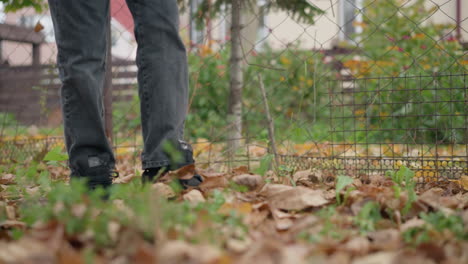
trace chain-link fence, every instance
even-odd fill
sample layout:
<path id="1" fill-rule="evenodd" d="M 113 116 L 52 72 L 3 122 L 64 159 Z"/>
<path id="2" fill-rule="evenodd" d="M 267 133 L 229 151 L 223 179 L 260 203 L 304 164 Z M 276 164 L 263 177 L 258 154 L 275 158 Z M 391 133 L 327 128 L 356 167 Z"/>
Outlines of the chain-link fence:
<path id="1" fill-rule="evenodd" d="M 190 111 L 186 124 L 186 136 L 193 144 L 195 158 L 200 166 L 224 169 L 241 164 L 254 168 L 273 155 L 280 161 L 282 170 L 312 169 L 330 175 L 345 174 L 362 176 L 396 169 L 403 165 L 415 170 L 421 181 L 456 179 L 468 173 L 468 92 L 467 80 L 468 4 L 458 0 L 318 0 L 293 2 L 313 4 L 313 12 L 306 11 L 302 5 L 280 4 L 285 1 L 223 1 L 193 0 L 184 3 L 180 16 L 180 33 L 187 46 L 190 71 Z M 29 8 L 15 13 L 3 14 L 0 30 L 1 51 L 0 68 L 0 159 L 2 163 L 22 162 L 39 158 L 53 146 L 63 146 L 59 92 L 60 84 L 55 67 L 56 51 L 51 20 L 47 11 L 40 14 Z M 138 168 L 142 144 L 135 60 L 137 44 L 133 35 L 133 20 L 124 0 L 111 0 L 112 98 L 105 106 L 112 111 L 111 135 L 117 156 L 129 160 Z M 233 83 L 233 53 L 240 53 L 242 97 L 240 133 L 233 137 L 232 131 L 240 128 L 230 117 Z M 231 11 L 235 3 L 241 3 L 238 15 Z M 229 152 L 232 140 L 237 143 L 236 153 Z M 232 34 L 237 25 L 240 30 L 239 34 Z M 265 111 L 265 100 L 270 112 Z"/>

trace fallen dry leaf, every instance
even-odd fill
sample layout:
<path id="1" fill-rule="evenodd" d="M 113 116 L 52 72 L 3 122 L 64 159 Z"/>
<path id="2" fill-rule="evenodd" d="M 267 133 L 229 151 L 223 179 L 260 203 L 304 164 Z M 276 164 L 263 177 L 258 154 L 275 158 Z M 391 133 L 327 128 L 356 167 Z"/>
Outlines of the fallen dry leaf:
<path id="1" fill-rule="evenodd" d="M 235 211 L 239 214 L 243 215 L 247 215 L 251 213 L 253 209 L 252 206 L 252 204 L 248 203 L 225 203 L 218 209 L 218 213 L 225 215 L 230 215 L 231 211 Z"/>
<path id="2" fill-rule="evenodd" d="M 391 264 L 395 263 L 394 260 L 396 259 L 397 253 L 395 252 L 379 252 L 377 253 L 376 253 L 354 259 L 351 263 L 354 264 Z"/>
<path id="3" fill-rule="evenodd" d="M 206 201 L 202 193 L 198 190 L 194 189 L 183 195 L 183 199 L 193 204 L 196 204 L 201 203 Z"/>
<path id="4" fill-rule="evenodd" d="M 407 250 L 402 252 L 398 254 L 394 260 L 393 259 L 394 263 L 405 264 L 434 264 L 438 263 L 427 257 L 423 254 L 412 251 Z"/>
<path id="5" fill-rule="evenodd" d="M 156 194 L 166 198 L 170 198 L 175 197 L 175 194 L 171 187 L 166 184 L 159 182 L 154 184 L 150 187 L 156 192 Z"/>
<path id="6" fill-rule="evenodd" d="M 324 198 L 324 194 L 323 190 L 313 190 L 308 188 L 302 187 L 297 187 L 275 193 L 267 198 L 270 205 L 275 208 L 286 210 L 301 210 L 312 207 L 319 207 L 327 204 L 330 202 Z"/>
<path id="7" fill-rule="evenodd" d="M 425 221 L 421 219 L 417 218 L 413 218 L 407 221 L 403 224 L 400 227 L 401 232 L 404 232 L 411 228 L 420 227 L 424 226 L 425 225 Z"/>
<path id="8" fill-rule="evenodd" d="M 252 244 L 252 240 L 249 238 L 247 237 L 243 239 L 236 239 L 232 238 L 227 240 L 226 245 L 228 250 L 232 251 L 239 254 L 245 252 Z"/>
<path id="9" fill-rule="evenodd" d="M 364 237 L 360 236 L 353 238 L 344 244 L 343 249 L 354 255 L 364 255 L 368 253 L 370 249 L 370 243 L 368 239 Z"/>
<path id="10" fill-rule="evenodd" d="M 204 179 L 202 183 L 200 184 L 199 188 L 204 191 L 211 189 L 218 188 L 223 188 L 227 186 L 228 186 L 228 182 L 225 176 L 225 174 L 221 174 L 211 177 L 204 177 Z"/>
<path id="11" fill-rule="evenodd" d="M 27 237 L 11 243 L 7 243 L 0 240 L 0 263 L 54 263 L 55 256 L 53 251 L 49 249 L 46 245 L 37 240 Z"/>
<path id="12" fill-rule="evenodd" d="M 194 164 L 189 164 L 191 165 L 187 165 L 174 171 L 169 171 L 167 175 L 171 178 L 182 179 L 191 179 L 197 172 Z"/>
<path id="13" fill-rule="evenodd" d="M 165 243 L 159 248 L 157 256 L 157 263 L 170 263 L 174 264 L 197 263 L 204 264 L 215 263 L 222 256 L 219 250 L 211 246 L 205 245 L 196 245 L 190 244 L 184 241 L 177 240 L 173 241 L 169 241 Z"/>
<path id="14" fill-rule="evenodd" d="M 264 264 L 272 264 L 283 263 L 281 259 L 282 257 L 282 251 L 284 248 L 282 244 L 278 240 L 265 238 L 263 240 L 255 242 L 243 256 L 239 259 L 238 263 L 243 264 L 261 263 Z"/>
<path id="15" fill-rule="evenodd" d="M 0 184 L 3 185 L 7 185 L 14 184 L 15 182 L 15 175 L 11 174 L 2 174 L 0 177 Z"/>
<path id="16" fill-rule="evenodd" d="M 276 227 L 277 230 L 282 231 L 286 230 L 293 226 L 295 217 L 291 214 L 280 211 L 282 210 L 277 209 L 273 209 L 272 208 L 271 213 L 274 219 Z"/>
<path id="17" fill-rule="evenodd" d="M 64 242 L 66 243 L 62 243 L 57 253 L 57 263 L 64 264 L 82 264 L 86 263 L 85 261 L 79 253 L 72 247 L 68 243 Z"/>
<path id="18" fill-rule="evenodd" d="M 253 190 L 259 187 L 260 187 L 263 182 L 263 180 L 262 176 L 258 175 L 246 174 L 240 174 L 242 175 L 237 175 L 232 178 L 232 179 L 235 183 L 239 185 L 246 186 L 249 190 Z"/>
<path id="19" fill-rule="evenodd" d="M 34 29 L 35 32 L 39 32 L 43 30 L 44 28 L 44 26 L 39 22 L 41 21 L 38 21 L 35 26 Z"/>
<path id="20" fill-rule="evenodd" d="M 461 175 L 460 181 L 462 186 L 465 191 L 468 191 L 468 175 L 463 175 L 462 177 Z"/>
<path id="21" fill-rule="evenodd" d="M 156 254 L 153 246 L 147 243 L 143 242 L 141 242 L 138 247 L 137 247 L 135 252 L 131 259 L 131 263 L 140 264 L 152 264 L 157 263 L 156 260 Z"/>
<path id="22" fill-rule="evenodd" d="M 232 173 L 233 175 L 237 175 L 248 174 L 249 172 L 248 167 L 246 166 L 239 166 L 239 167 L 232 169 Z"/>
<path id="23" fill-rule="evenodd" d="M 135 176 L 137 175 L 133 173 L 131 174 L 130 174 L 126 176 L 116 178 L 113 182 L 115 184 L 122 184 L 131 182 L 133 179 L 138 178 Z"/>
<path id="24" fill-rule="evenodd" d="M 2 222 L 0 222 L 0 229 L 6 229 L 17 228 L 22 229 L 26 228 L 26 224 L 23 222 L 15 220 L 6 220 Z"/>
<path id="25" fill-rule="evenodd" d="M 398 230 L 394 229 L 383 229 L 385 230 L 380 230 L 372 232 L 367 235 L 370 241 L 370 246 L 371 250 L 379 250 L 388 251 L 395 250 L 399 249 L 402 245 L 403 243 L 400 232 Z"/>

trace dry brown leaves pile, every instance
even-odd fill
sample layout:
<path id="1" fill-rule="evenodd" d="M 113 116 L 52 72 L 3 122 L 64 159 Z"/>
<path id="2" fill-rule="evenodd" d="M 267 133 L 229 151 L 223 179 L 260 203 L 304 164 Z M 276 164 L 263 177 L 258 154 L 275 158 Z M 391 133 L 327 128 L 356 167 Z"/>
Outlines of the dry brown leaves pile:
<path id="1" fill-rule="evenodd" d="M 176 194 L 164 181 L 153 185 L 154 191 L 169 198 L 196 204 L 207 201 L 214 190 L 228 188 L 232 182 L 245 187 L 248 191 L 240 192 L 232 188 L 227 192 L 226 201 L 219 210 L 219 214 L 228 214 L 233 211 L 243 216 L 243 222 L 249 229 L 244 237 L 236 236 L 234 232 L 221 243 L 214 244 L 173 239 L 170 232 L 163 234 L 155 234 L 155 241 L 149 241 L 131 229 L 114 223 L 109 223 L 115 247 L 98 249 L 92 260 L 96 263 L 260 263 L 344 263 L 361 264 L 412 263 L 468 263 L 468 241 L 457 240 L 451 232 L 430 233 L 430 240 L 418 245 L 412 245 L 404 241 L 403 233 L 409 229 L 426 225 L 418 214 L 440 211 L 447 215 L 460 214 L 463 220 L 464 232 L 468 232 L 468 194 L 463 186 L 453 183 L 427 185 L 418 190 L 418 198 L 409 213 L 389 215 L 388 212 L 400 212 L 409 198 L 405 193 L 396 198 L 392 188 L 393 182 L 382 175 L 372 175 L 366 180 L 354 179 L 351 191 L 342 191 L 340 195 L 346 198 L 345 203 L 338 206 L 335 197 L 335 179 L 331 177 L 322 177 L 319 171 L 309 170 L 295 172 L 291 177 L 297 186 L 285 185 L 283 179 L 270 172 L 264 177 L 250 173 L 246 167 L 239 167 L 228 173 L 222 173 L 205 170 L 197 170 L 205 180 L 198 190 L 192 189 Z M 4 198 L 1 202 L 6 209 L 9 220 L 0 223 L 0 263 L 87 263 L 89 247 L 76 237 L 69 237 L 64 230 L 64 223 L 54 222 L 44 223 L 28 228 L 17 219 L 13 203 L 5 204 Z M 362 233 L 353 220 L 368 201 L 379 203 L 382 218 L 376 222 L 374 231 Z M 27 229 L 26 235 L 19 240 L 6 239 L 5 232 L 12 228 Z M 166 177 L 184 177 L 195 169 L 190 167 L 171 174 Z M 135 179 L 134 173 L 124 172 L 118 183 L 124 184 Z M 1 175 L 0 186 L 11 184 L 15 175 Z M 193 228 L 212 228 L 209 219 L 203 219 Z M 332 214 L 324 215 L 324 208 L 331 208 Z M 308 239 L 320 236 L 317 240 Z"/>

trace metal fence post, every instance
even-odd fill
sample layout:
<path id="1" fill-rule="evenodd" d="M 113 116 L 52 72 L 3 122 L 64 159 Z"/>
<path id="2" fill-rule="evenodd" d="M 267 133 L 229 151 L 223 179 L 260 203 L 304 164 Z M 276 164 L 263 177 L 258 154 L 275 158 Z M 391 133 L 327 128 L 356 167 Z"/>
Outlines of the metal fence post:
<path id="1" fill-rule="evenodd" d="M 104 89 L 103 93 L 104 101 L 104 110 L 105 130 L 106 134 L 111 145 L 113 144 L 113 133 L 112 110 L 112 100 L 113 102 L 112 93 L 112 68 L 111 35 L 111 20 L 110 7 L 108 17 L 106 34 L 107 34 L 107 45 L 106 68 L 106 72 L 104 84 Z"/>

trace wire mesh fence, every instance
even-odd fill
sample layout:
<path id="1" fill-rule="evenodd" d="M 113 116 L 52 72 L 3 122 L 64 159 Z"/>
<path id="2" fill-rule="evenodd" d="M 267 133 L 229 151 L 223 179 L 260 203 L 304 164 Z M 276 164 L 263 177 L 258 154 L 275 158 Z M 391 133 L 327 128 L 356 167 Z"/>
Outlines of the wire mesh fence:
<path id="1" fill-rule="evenodd" d="M 300 18 L 300 5 L 281 8 L 281 1 L 241 1 L 239 46 L 241 55 L 242 87 L 242 128 L 239 139 L 229 135 L 236 128 L 229 118 L 229 101 L 232 84 L 232 29 L 233 21 L 231 1 L 193 1 L 185 1 L 180 14 L 180 33 L 187 46 L 190 78 L 190 110 L 186 124 L 186 136 L 192 143 L 196 161 L 200 166 L 226 169 L 241 164 L 254 168 L 271 153 L 271 137 L 268 133 L 269 122 L 259 86 L 264 85 L 275 131 L 276 153 L 283 167 L 292 170 L 312 168 L 330 174 L 344 174 L 361 176 L 393 170 L 403 165 L 415 170 L 420 182 L 457 179 L 468 174 L 468 116 L 467 77 L 468 5 L 457 0 L 438 1 L 432 0 L 336 0 L 298 1 L 311 3 L 318 11 L 309 14 L 310 20 Z M 1 53 L 0 64 L 0 162 L 6 164 L 37 159 L 53 146 L 63 146 L 59 97 L 60 83 L 55 65 L 56 51 L 52 25 L 48 11 L 38 13 L 31 9 L 24 9 L 14 13 L 4 13 L 0 27 Z M 123 0 L 111 0 L 112 94 L 112 138 L 117 157 L 128 159 L 138 168 L 142 142 L 135 60 L 137 44 L 134 38 L 132 17 Z M 240 145 L 234 155 L 229 154 L 229 145 L 234 140 Z"/>

